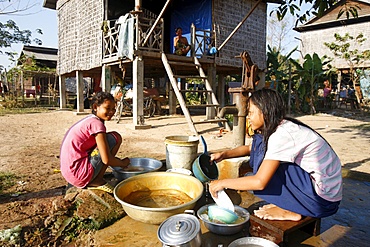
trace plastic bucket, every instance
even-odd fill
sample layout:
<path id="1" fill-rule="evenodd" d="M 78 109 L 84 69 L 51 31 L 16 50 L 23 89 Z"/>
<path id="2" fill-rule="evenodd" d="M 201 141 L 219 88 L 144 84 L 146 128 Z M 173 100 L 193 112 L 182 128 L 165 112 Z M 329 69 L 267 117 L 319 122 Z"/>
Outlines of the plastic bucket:
<path id="1" fill-rule="evenodd" d="M 191 169 L 193 161 L 197 158 L 199 139 L 197 136 L 168 136 L 165 138 L 166 152 L 166 168 L 169 169 L 176 168 L 180 168 Z"/>

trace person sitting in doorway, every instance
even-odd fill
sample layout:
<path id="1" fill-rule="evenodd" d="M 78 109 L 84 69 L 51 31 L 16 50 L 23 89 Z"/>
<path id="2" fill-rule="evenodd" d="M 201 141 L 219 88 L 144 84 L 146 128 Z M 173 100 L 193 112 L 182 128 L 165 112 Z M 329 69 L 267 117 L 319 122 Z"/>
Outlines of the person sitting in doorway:
<path id="1" fill-rule="evenodd" d="M 175 30 L 177 36 L 174 38 L 174 42 L 175 54 L 182 56 L 186 56 L 189 51 L 191 48 L 191 47 L 188 42 L 187 38 L 182 36 L 182 29 L 181 27 L 177 27 Z"/>

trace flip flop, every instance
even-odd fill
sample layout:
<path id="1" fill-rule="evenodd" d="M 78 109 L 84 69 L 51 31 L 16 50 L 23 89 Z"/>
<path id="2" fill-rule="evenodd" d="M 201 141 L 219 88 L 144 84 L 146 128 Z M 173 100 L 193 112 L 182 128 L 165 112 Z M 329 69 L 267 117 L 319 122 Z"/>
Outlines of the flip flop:
<path id="1" fill-rule="evenodd" d="M 100 190 L 108 193 L 113 194 L 113 188 L 114 190 L 113 186 L 108 183 L 105 184 L 100 186 L 94 187 L 87 187 L 87 189 L 92 190 Z"/>

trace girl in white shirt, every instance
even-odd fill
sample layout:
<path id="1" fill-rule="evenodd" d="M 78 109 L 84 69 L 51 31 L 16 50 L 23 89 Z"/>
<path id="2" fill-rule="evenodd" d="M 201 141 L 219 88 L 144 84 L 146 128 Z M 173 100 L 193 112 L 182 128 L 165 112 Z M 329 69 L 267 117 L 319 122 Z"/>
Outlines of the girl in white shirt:
<path id="1" fill-rule="evenodd" d="M 324 138 L 312 129 L 298 120 L 286 117 L 285 112 L 285 104 L 280 94 L 270 89 L 264 89 L 253 92 L 248 101 L 248 120 L 254 132 L 252 144 L 239 147 L 219 153 L 211 154 L 211 161 L 219 162 L 224 159 L 250 155 L 250 165 L 253 170 L 253 175 L 234 179 L 215 180 L 210 183 L 210 192 L 216 197 L 216 192 L 225 188 L 240 190 L 253 190 L 255 195 L 270 203 L 253 212 L 258 218 L 273 220 L 289 220 L 298 221 L 304 216 L 320 218 L 329 216 L 337 212 L 342 196 L 342 188 L 341 165 L 339 158 Z"/>

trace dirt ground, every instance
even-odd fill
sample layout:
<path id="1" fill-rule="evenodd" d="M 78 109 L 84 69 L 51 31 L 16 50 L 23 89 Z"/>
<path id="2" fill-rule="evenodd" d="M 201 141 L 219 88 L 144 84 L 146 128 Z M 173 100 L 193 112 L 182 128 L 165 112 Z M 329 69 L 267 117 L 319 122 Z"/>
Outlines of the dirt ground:
<path id="1" fill-rule="evenodd" d="M 55 110 L 44 113 L 0 116 L 0 172 L 8 172 L 17 175 L 16 184 L 0 195 L 0 230 L 14 227 L 20 224 L 26 232 L 24 236 L 37 242 L 37 239 L 43 239 L 42 233 L 43 221 L 50 211 L 53 200 L 63 197 L 66 182 L 58 171 L 59 167 L 59 150 L 61 142 L 65 133 L 72 124 L 85 116 L 77 115 L 70 111 L 63 111 Z M 328 114 L 318 114 L 314 116 L 304 116 L 297 118 L 314 128 L 326 138 L 338 154 L 343 164 L 343 168 L 360 172 L 370 174 L 370 120 L 369 116 L 365 117 L 346 110 L 336 110 Z M 183 115 L 175 116 L 159 116 L 145 120 L 147 125 L 152 125 L 149 129 L 134 130 L 131 117 L 124 117 L 118 125 L 112 121 L 106 123 L 108 130 L 115 130 L 122 134 L 124 145 L 119 149 L 118 157 L 148 157 L 162 160 L 166 158 L 164 141 L 166 136 L 175 135 L 192 135 Z M 198 127 L 207 142 L 208 152 L 232 147 L 233 132 L 225 132 L 219 137 L 219 127 L 214 124 L 205 124 Z M 203 146 L 199 144 L 198 152 L 203 152 Z"/>

